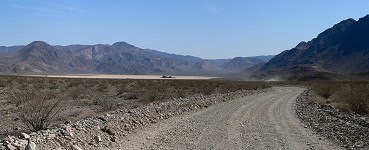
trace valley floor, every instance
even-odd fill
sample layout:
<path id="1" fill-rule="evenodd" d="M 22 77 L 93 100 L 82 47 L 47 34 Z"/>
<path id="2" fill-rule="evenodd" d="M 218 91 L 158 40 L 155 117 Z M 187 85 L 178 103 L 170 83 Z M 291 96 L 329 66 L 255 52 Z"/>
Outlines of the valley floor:
<path id="1" fill-rule="evenodd" d="M 190 80 L 203 79 L 211 79 L 216 78 L 218 77 L 199 76 L 171 76 L 175 78 L 160 78 L 163 76 L 159 75 L 118 75 L 100 74 L 70 74 L 68 75 L 23 75 L 26 76 L 45 77 L 56 78 L 80 78 L 87 79 L 85 78 L 98 79 L 186 79 Z"/>

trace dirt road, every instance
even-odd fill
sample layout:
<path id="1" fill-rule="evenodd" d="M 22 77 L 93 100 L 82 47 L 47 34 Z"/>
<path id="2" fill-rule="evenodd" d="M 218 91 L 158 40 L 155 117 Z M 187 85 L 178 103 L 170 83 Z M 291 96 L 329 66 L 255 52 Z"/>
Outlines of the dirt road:
<path id="1" fill-rule="evenodd" d="M 269 92 L 256 94 L 222 103 L 209 108 L 192 113 L 169 119 L 157 124 L 152 125 L 142 130 L 128 136 L 121 141 L 121 149 L 289 149 L 293 150 L 302 149 L 340 149 L 322 137 L 315 135 L 308 129 L 296 118 L 293 108 L 293 104 L 297 96 L 302 93 L 305 89 L 297 87 L 275 87 Z"/>

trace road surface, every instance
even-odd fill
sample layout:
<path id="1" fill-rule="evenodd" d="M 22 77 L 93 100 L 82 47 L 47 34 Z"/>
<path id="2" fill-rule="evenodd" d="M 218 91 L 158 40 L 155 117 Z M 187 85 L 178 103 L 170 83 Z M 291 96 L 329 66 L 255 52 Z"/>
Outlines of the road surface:
<path id="1" fill-rule="evenodd" d="M 182 149 L 264 149 L 288 149 L 292 150 L 315 149 L 340 149 L 322 137 L 319 137 L 303 125 L 294 113 L 293 104 L 295 100 L 305 89 L 298 87 L 273 87 L 272 91 L 252 95 L 218 104 L 209 108 L 179 116 L 171 118 L 162 122 L 147 127 L 133 134 L 128 135 L 122 142 L 120 149 L 171 149 L 175 150 Z"/>

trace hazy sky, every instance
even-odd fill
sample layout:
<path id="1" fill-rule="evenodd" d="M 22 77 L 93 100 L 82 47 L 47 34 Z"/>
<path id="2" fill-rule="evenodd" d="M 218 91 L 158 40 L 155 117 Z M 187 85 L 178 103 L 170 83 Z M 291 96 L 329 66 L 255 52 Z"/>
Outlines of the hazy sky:
<path id="1" fill-rule="evenodd" d="M 198 56 L 204 58 L 229 58 L 237 56 L 249 56 L 273 54 L 277 54 L 284 50 L 294 47 L 301 41 L 308 41 L 315 37 L 321 32 L 344 19 L 352 18 L 356 20 L 369 14 L 369 0 L 356 0 L 352 1 L 346 0 L 1 0 L 0 7 L 0 45 L 6 46 L 17 45 L 25 45 L 36 40 L 41 40 L 53 45 L 88 44 L 112 44 L 118 41 L 125 41 L 141 48 L 148 48 L 172 53 Z"/>

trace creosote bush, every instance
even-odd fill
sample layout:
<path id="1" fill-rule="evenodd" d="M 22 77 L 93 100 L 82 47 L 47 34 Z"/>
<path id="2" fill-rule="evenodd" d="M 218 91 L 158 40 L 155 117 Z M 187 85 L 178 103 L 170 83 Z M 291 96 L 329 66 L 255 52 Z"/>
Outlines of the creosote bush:
<path id="1" fill-rule="evenodd" d="M 340 97 L 341 100 L 349 105 L 351 110 L 357 113 L 362 114 L 367 114 L 369 110 L 368 111 L 369 99 L 369 92 L 368 85 L 364 84 L 357 84 L 353 85 L 347 85 L 341 90 Z"/>
<path id="2" fill-rule="evenodd" d="M 9 98 L 18 105 L 18 112 L 21 120 L 27 128 L 33 131 L 37 131 L 45 129 L 55 122 L 59 115 L 60 114 L 64 99 L 64 95 L 55 91 L 37 90 L 26 90 L 24 91 L 20 91 L 14 92 L 9 94 Z"/>
<path id="3" fill-rule="evenodd" d="M 358 81 L 314 81 L 316 82 L 310 83 L 311 88 L 320 96 L 326 99 L 331 98 L 329 99 L 333 99 L 328 102 L 334 101 L 335 105 L 340 109 L 345 111 L 349 110 L 360 114 L 368 114 L 369 112 L 369 89 L 368 82 Z M 336 95 L 333 97 L 331 96 Z"/>
<path id="4" fill-rule="evenodd" d="M 336 82 L 332 81 L 317 81 L 312 84 L 313 89 L 317 92 L 317 94 L 327 99 L 328 98 L 336 92 L 338 91 L 336 90 L 340 88 L 340 84 Z"/>

